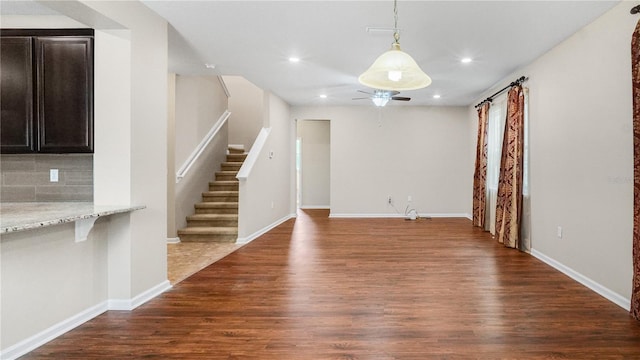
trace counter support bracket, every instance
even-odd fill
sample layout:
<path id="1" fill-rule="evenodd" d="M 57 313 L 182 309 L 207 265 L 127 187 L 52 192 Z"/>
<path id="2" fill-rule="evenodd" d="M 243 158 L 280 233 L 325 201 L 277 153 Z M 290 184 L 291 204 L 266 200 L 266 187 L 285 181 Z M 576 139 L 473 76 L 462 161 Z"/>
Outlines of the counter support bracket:
<path id="1" fill-rule="evenodd" d="M 75 242 L 77 243 L 81 242 L 86 241 L 89 233 L 98 217 L 90 217 L 92 218 L 81 219 L 75 220 Z"/>

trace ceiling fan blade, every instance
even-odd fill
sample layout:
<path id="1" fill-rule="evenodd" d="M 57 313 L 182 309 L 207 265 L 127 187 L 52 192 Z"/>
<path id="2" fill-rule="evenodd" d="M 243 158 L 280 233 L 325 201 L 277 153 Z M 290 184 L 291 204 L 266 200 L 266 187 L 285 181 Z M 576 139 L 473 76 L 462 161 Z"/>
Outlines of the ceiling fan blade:
<path id="1" fill-rule="evenodd" d="M 359 98 L 352 98 L 352 100 L 357 100 L 370 99 L 370 97 L 363 97 Z"/>
<path id="2" fill-rule="evenodd" d="M 395 96 L 391 98 L 392 100 L 403 101 L 409 101 L 412 99 L 409 97 L 403 97 Z"/>
<path id="3" fill-rule="evenodd" d="M 389 95 L 390 96 L 392 97 L 399 94 L 401 93 L 398 91 L 387 91 Z"/>
<path id="4" fill-rule="evenodd" d="M 373 93 L 368 92 L 361 90 L 356 90 L 359 92 L 370 95 L 373 95 Z"/>

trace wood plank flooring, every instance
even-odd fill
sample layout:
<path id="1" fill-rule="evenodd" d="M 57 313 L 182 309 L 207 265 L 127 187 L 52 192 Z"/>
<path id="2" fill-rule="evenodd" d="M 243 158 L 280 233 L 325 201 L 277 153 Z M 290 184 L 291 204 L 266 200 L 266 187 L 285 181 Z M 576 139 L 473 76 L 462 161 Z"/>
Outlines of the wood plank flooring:
<path id="1" fill-rule="evenodd" d="M 505 248 L 463 219 L 437 219 L 412 222 L 399 219 L 329 219 L 324 211 L 300 212 L 298 219 L 289 221 L 178 284 L 170 291 L 131 312 L 110 311 L 25 356 L 25 359 L 126 359 L 136 358 L 185 359 L 640 359 L 640 325 L 622 309 L 529 255 Z"/>

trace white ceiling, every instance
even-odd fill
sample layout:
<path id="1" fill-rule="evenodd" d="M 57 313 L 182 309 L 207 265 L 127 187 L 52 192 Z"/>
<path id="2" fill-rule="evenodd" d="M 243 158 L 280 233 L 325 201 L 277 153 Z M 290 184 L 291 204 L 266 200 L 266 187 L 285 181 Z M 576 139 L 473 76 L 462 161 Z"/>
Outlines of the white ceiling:
<path id="1" fill-rule="evenodd" d="M 347 104 L 363 104 L 350 99 L 360 96 L 356 90 L 365 89 L 356 79 L 383 52 L 389 49 L 392 41 L 392 32 L 368 33 L 366 27 L 393 27 L 393 1 L 145 1 L 146 5 L 168 20 L 177 32 L 171 42 L 172 51 L 181 36 L 196 52 L 189 54 L 182 44 L 180 53 L 173 53 L 170 60 L 172 69 L 180 73 L 208 73 L 241 75 L 264 89 L 271 90 L 292 105 Z M 433 84 L 425 89 L 402 93 L 413 98 L 410 104 L 468 105 L 484 91 L 509 74 L 532 61 L 615 5 L 619 1 L 405 1 L 399 0 L 398 4 L 401 45 L 433 79 Z M 291 64 L 287 59 L 291 56 L 301 57 L 301 63 Z M 467 65 L 459 63 L 464 56 L 475 60 Z M 216 64 L 214 72 L 205 68 L 204 63 Z M 433 100 L 433 94 L 441 94 L 441 99 Z M 327 99 L 318 98 L 322 93 L 328 95 Z"/>
<path id="2" fill-rule="evenodd" d="M 265 90 L 270 90 L 292 105 L 343 105 L 366 104 L 366 100 L 350 100 L 360 95 L 356 90 L 367 90 L 357 82 L 358 76 L 369 67 L 376 57 L 389 48 L 393 39 L 390 32 L 366 32 L 367 27 L 393 28 L 393 1 L 214 1 L 142 0 L 147 6 L 171 23 L 169 51 L 170 71 L 183 74 L 241 75 Z M 433 80 L 432 85 L 421 90 L 403 92 L 402 96 L 412 96 L 411 105 L 469 105 L 483 92 L 514 71 L 537 58 L 618 3 L 620 1 L 423 1 L 399 0 L 398 5 L 402 49 L 411 55 Z M 287 59 L 293 55 L 302 59 L 298 64 L 289 63 Z M 475 59 L 469 64 L 459 63 L 464 56 Z M 206 69 L 205 63 L 216 64 L 216 69 Z M 320 99 L 319 94 L 327 94 L 327 99 Z M 442 95 L 440 99 L 433 99 L 434 94 Z"/>

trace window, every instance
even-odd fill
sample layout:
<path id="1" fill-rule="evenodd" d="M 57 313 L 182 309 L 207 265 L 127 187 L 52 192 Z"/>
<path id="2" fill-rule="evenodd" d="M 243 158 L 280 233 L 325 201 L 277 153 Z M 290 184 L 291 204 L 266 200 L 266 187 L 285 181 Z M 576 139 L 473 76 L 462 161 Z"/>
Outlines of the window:
<path id="1" fill-rule="evenodd" d="M 504 131 L 506 119 L 507 103 L 507 98 L 506 93 L 494 99 L 489 110 L 487 150 L 487 220 L 485 223 L 485 230 L 489 230 L 491 234 L 495 234 L 495 225 L 497 194 Z M 529 132 L 528 128 L 529 124 L 528 108 L 528 89 L 524 88 L 525 101 L 524 118 L 523 172 L 523 208 L 522 219 L 523 231 L 522 233 L 524 244 L 529 244 L 530 235 L 528 231 L 529 227 L 530 206 L 529 197 Z"/>
<path id="2" fill-rule="evenodd" d="M 488 143 L 487 166 L 487 187 L 491 193 L 491 191 L 496 192 L 497 190 L 501 156 L 502 145 L 506 118 L 506 95 L 503 95 L 492 102 L 489 110 L 488 131 Z"/>

